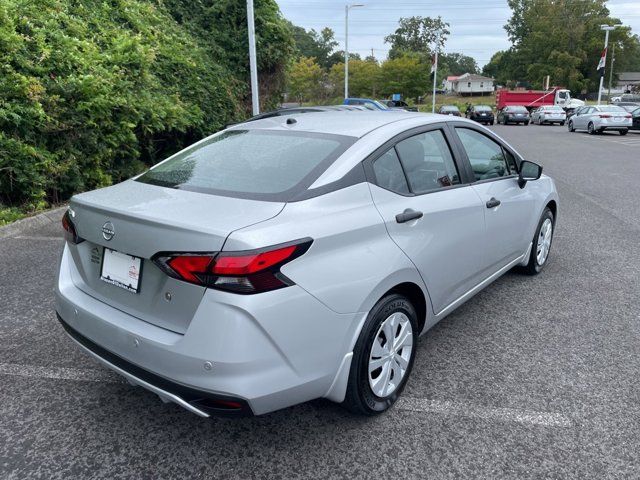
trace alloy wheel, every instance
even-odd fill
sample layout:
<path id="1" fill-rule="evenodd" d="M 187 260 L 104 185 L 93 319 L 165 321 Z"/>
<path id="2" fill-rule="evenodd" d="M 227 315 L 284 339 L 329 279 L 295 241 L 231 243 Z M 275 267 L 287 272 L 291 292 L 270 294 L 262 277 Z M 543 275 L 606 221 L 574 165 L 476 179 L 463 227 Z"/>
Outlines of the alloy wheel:
<path id="1" fill-rule="evenodd" d="M 375 395 L 382 398 L 390 395 L 398 388 L 407 371 L 411 357 L 413 345 L 413 332 L 410 320 L 407 315 L 401 312 L 394 312 L 382 322 L 374 339 L 368 364 L 368 372 L 369 386 Z"/>
<path id="2" fill-rule="evenodd" d="M 536 249 L 536 258 L 538 265 L 542 266 L 547 260 L 551 245 L 553 229 L 553 225 L 551 219 L 547 218 L 543 223 L 540 229 Z"/>

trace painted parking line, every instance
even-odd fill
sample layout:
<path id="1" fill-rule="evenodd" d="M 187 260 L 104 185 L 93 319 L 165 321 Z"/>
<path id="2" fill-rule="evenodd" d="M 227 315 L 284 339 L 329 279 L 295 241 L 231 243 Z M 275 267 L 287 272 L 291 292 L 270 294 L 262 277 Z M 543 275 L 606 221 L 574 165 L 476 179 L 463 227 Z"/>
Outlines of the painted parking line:
<path id="1" fill-rule="evenodd" d="M 505 422 L 514 422 L 523 424 L 553 427 L 572 427 L 575 423 L 567 416 L 559 413 L 545 412 L 540 412 L 508 408 L 482 406 L 448 401 L 442 401 L 408 397 L 399 399 L 395 407 L 400 410 L 458 416 Z"/>
<path id="2" fill-rule="evenodd" d="M 411 397 L 402 397 L 395 406 L 395 410 L 401 412 L 414 412 L 475 418 L 492 421 L 508 422 L 549 427 L 572 427 L 575 423 L 568 417 L 560 413 L 540 412 L 508 408 L 482 406 L 457 402 L 433 400 Z M 0 363 L 0 375 L 5 375 L 41 379 L 84 381 L 107 383 L 124 383 L 125 380 L 107 370 L 60 367 L 48 367 L 6 363 Z"/>

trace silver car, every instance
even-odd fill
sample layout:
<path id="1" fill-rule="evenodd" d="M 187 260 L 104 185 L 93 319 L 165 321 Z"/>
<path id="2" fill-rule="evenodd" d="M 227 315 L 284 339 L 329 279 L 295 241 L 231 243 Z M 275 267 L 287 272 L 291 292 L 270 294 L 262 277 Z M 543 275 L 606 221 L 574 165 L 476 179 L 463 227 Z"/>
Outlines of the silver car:
<path id="1" fill-rule="evenodd" d="M 617 131 L 622 135 L 626 135 L 629 129 L 632 125 L 632 115 L 621 107 L 612 105 L 602 105 L 600 106 L 586 106 L 578 108 L 574 115 L 570 117 L 567 124 L 569 132 L 574 132 L 577 130 L 585 130 L 590 134 L 602 133 L 607 130 Z"/>
<path id="2" fill-rule="evenodd" d="M 533 111 L 531 115 L 531 122 L 539 125 L 548 124 L 552 124 L 557 123 L 561 125 L 564 125 L 566 121 L 566 113 L 561 106 L 546 106 L 540 107 Z"/>
<path id="3" fill-rule="evenodd" d="M 199 415 L 226 414 L 261 414 L 324 396 L 357 412 L 370 415 L 386 411 L 401 394 L 414 362 L 418 337 L 472 296 L 515 266 L 535 275 L 547 264 L 558 210 L 558 197 L 554 183 L 537 164 L 523 160 L 511 146 L 478 123 L 454 117 L 413 113 L 337 111 L 272 118 L 236 125 L 192 145 L 137 177 L 113 186 L 74 196 L 63 219 L 66 239 L 56 286 L 56 310 L 62 326 L 85 351 L 129 380 Z"/>

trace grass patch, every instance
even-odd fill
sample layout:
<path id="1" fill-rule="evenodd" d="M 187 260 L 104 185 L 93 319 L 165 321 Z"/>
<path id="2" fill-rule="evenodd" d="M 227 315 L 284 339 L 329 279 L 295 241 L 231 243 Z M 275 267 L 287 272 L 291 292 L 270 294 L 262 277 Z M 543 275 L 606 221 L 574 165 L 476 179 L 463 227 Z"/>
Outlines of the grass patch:
<path id="1" fill-rule="evenodd" d="M 6 225 L 27 216 L 27 213 L 15 207 L 5 207 L 0 204 L 0 226 Z"/>

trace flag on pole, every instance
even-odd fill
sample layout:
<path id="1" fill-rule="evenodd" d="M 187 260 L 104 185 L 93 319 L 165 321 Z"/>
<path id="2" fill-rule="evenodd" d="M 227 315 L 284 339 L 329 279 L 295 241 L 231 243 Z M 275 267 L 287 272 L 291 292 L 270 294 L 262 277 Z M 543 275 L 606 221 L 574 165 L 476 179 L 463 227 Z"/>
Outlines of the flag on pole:
<path id="1" fill-rule="evenodd" d="M 602 77 L 604 74 L 606 61 L 607 49 L 606 47 L 602 52 L 597 68 L 597 70 L 600 74 Z"/>

